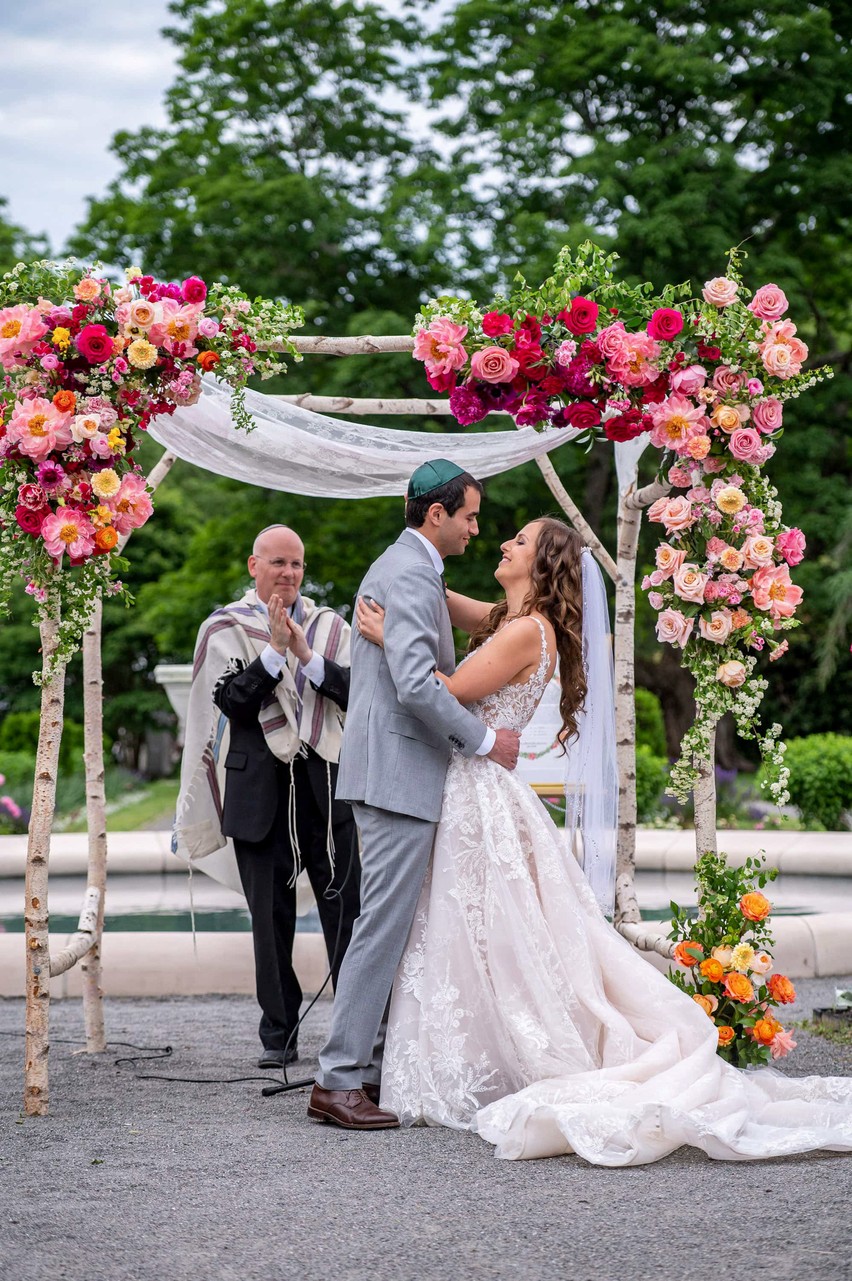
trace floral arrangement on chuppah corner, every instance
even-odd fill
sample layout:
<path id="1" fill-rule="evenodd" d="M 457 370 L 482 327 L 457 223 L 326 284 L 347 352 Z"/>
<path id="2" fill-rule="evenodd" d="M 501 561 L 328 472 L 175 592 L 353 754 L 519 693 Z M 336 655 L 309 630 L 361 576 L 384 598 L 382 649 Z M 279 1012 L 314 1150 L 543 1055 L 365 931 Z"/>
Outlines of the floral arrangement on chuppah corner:
<path id="1" fill-rule="evenodd" d="M 661 524 L 667 536 L 656 549 L 656 569 L 641 583 L 657 616 L 657 639 L 682 649 L 684 662 L 696 679 L 696 719 L 684 738 L 667 790 L 684 801 L 697 780 L 699 763 L 708 757 L 710 732 L 724 712 L 733 712 L 741 736 L 756 738 L 767 767 L 767 782 L 777 803 L 788 800 L 779 725 L 762 732 L 756 713 L 768 683 L 754 672 L 759 651 L 768 649 L 771 661 L 782 656 L 788 645 L 778 634 L 798 625 L 794 616 L 802 595 L 788 571 L 804 558 L 805 540 L 801 530 L 784 526 L 776 491 L 761 472 L 782 436 L 784 403 L 832 373 L 828 368 L 802 371 L 809 351 L 787 314 L 787 298 L 776 284 L 765 284 L 752 296 L 742 281 L 740 252 L 731 250 L 727 275 L 707 281 L 698 295 L 690 283 L 666 287 L 658 296 L 650 284 L 632 285 L 614 278 L 615 256 L 586 241 L 575 254 L 562 250 L 553 275 L 537 290 L 518 275 L 514 292 L 482 310 L 471 300 L 444 296 L 431 301 L 416 318 L 414 356 L 423 362 L 430 386 L 449 395 L 451 411 L 464 426 L 496 410 L 508 412 L 520 426 L 572 428 L 581 443 L 630 441 L 644 434 L 661 453 L 659 477 L 679 493 L 661 498 L 648 509 L 648 520 Z"/>
<path id="2" fill-rule="evenodd" d="M 741 868 L 728 867 L 724 856 L 707 853 L 696 862 L 695 875 L 698 888 L 698 918 L 692 920 L 689 911 L 672 902 L 672 927 L 669 937 L 676 941 L 673 957 L 680 967 L 668 976 L 701 1007 L 717 1028 L 719 1054 L 735 1066 L 760 1065 L 785 1056 L 797 1046 L 791 1034 L 774 1015 L 775 1008 L 795 1001 L 795 988 L 787 976 L 773 972 L 772 937 L 769 931 L 770 902 L 762 892 L 767 882 L 775 879 L 777 870 L 764 868 L 762 858 L 748 858 Z"/>
<path id="3" fill-rule="evenodd" d="M 42 617 L 59 620 L 57 647 L 46 669 L 35 679 L 44 680 L 75 651 L 99 592 L 128 595 L 117 575 L 127 564 L 115 553 L 121 539 L 146 522 L 154 509 L 144 475 L 133 455 L 139 436 L 157 415 L 169 415 L 199 399 L 202 373 L 213 371 L 233 388 L 232 410 L 235 426 L 250 431 L 253 424 L 242 399 L 249 376 L 269 377 L 286 367 L 282 354 L 257 356 L 258 348 L 273 339 L 297 359 L 286 338 L 290 329 L 304 322 L 299 308 L 245 296 L 239 289 L 190 276 L 181 283 L 162 282 L 133 268 L 120 288 L 92 269 L 43 261 L 18 267 L 0 279 L 0 532 L 0 609 L 7 611 L 13 582 L 22 575 Z"/>

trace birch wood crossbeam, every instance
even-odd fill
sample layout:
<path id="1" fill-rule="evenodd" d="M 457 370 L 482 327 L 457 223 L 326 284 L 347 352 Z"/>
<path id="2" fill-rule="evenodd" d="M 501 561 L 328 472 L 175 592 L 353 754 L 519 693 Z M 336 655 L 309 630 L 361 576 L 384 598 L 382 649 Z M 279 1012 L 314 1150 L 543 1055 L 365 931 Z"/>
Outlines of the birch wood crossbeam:
<path id="1" fill-rule="evenodd" d="M 301 354 L 322 354 L 342 357 L 350 355 L 411 352 L 414 346 L 414 338 L 407 335 L 338 337 L 319 335 L 311 336 L 291 336 L 287 343 L 271 342 L 262 346 L 259 350 L 286 351 L 292 346 Z"/>
<path id="2" fill-rule="evenodd" d="M 51 977 L 64 973 L 71 968 L 90 950 L 98 935 L 98 911 L 100 900 L 100 889 L 94 886 L 88 886 L 80 915 L 77 930 L 70 938 L 65 948 L 55 956 L 50 956 L 50 973 Z"/>
<path id="3" fill-rule="evenodd" d="M 616 928 L 637 950 L 656 953 L 666 959 L 673 959 L 674 949 L 674 943 L 667 938 L 648 932 L 648 925 L 640 923 L 630 923 L 622 921 L 616 924 Z"/>
<path id="4" fill-rule="evenodd" d="M 364 398 L 341 396 L 320 396 L 308 393 L 293 395 L 274 395 L 269 398 L 293 404 L 316 413 L 344 413 L 358 415 L 393 415 L 414 414 L 451 416 L 450 401 L 412 398 L 407 399 L 395 398 Z M 491 411 L 499 413 L 504 411 Z"/>

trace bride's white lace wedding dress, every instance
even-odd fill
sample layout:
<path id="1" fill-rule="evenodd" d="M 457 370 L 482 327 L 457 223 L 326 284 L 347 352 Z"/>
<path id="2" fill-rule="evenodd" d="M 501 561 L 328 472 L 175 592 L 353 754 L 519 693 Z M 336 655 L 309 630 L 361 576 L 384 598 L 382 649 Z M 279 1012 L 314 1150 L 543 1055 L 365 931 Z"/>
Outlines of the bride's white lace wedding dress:
<path id="1" fill-rule="evenodd" d="M 384 1059 L 381 1101 L 407 1124 L 423 1123 L 475 1130 L 506 1158 L 534 1158 L 574 1152 L 596 1165 L 619 1166 L 651 1162 L 688 1143 L 721 1160 L 766 1158 L 821 1148 L 852 1151 L 852 1078 L 789 1078 L 769 1068 L 741 1073 L 718 1058 L 716 1028 L 701 1009 L 644 959 L 607 922 L 563 838 L 529 787 L 487 758 L 454 756 L 449 767 L 432 862 L 393 991 Z M 523 730 L 543 693 L 549 664 L 543 629 L 539 669 L 524 684 L 507 686 L 472 706 L 488 725 Z"/>

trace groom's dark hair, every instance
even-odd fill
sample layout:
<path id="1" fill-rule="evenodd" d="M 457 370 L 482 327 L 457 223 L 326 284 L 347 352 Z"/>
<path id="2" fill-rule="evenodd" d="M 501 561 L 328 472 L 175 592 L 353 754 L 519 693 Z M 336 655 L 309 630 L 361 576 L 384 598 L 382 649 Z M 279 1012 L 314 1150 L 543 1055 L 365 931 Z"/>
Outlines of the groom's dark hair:
<path id="1" fill-rule="evenodd" d="M 475 489 L 480 495 L 484 495 L 484 488 L 481 482 L 465 471 L 419 497 L 407 499 L 405 511 L 405 523 L 407 527 L 420 528 L 424 523 L 428 509 L 435 503 L 442 505 L 451 517 L 463 504 L 466 491 L 470 488 Z"/>

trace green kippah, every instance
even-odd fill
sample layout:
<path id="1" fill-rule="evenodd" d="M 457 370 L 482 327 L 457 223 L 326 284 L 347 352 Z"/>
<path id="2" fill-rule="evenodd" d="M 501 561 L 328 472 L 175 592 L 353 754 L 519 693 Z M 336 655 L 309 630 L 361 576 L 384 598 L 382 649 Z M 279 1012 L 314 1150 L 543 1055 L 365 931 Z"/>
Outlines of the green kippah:
<path id="1" fill-rule="evenodd" d="M 407 499 L 420 498 L 437 488 L 464 474 L 464 469 L 446 459 L 435 459 L 423 464 L 415 470 L 409 482 L 407 493 Z"/>

